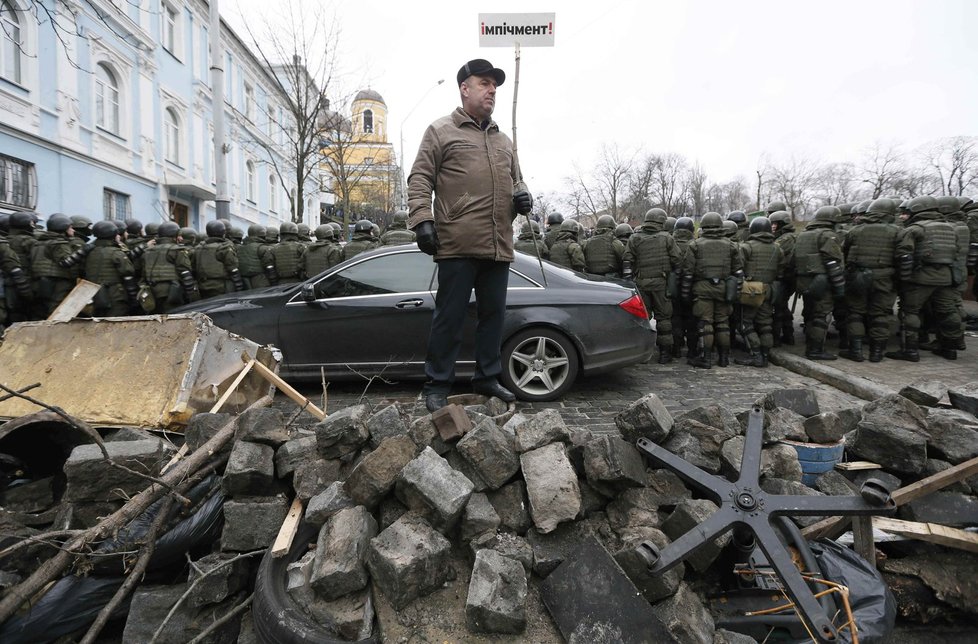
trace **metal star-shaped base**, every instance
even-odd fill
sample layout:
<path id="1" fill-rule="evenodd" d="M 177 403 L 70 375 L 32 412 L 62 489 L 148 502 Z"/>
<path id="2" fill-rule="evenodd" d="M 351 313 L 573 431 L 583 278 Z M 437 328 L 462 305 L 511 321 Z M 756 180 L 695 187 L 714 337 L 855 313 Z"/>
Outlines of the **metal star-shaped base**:
<path id="1" fill-rule="evenodd" d="M 771 523 L 776 516 L 876 515 L 893 513 L 896 508 L 889 496 L 872 485 L 863 489 L 862 496 L 803 496 L 767 494 L 759 486 L 764 411 L 756 405 L 749 416 L 739 478 L 734 482 L 707 473 L 647 439 L 639 439 L 636 444 L 643 455 L 668 468 L 718 503 L 721 508 L 704 521 L 659 552 L 646 548 L 644 556 L 650 560 L 650 572 L 663 573 L 681 562 L 695 551 L 731 529 L 744 528 L 752 532 L 757 542 L 781 580 L 782 586 L 810 631 L 819 641 L 830 642 L 837 640 L 836 629 L 794 563 Z"/>

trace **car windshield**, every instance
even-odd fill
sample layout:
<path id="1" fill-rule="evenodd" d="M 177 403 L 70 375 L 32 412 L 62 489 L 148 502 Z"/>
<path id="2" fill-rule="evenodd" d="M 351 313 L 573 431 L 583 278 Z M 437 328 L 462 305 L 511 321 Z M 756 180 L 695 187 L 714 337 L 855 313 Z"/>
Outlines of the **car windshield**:
<path id="1" fill-rule="evenodd" d="M 427 291 L 431 285 L 434 265 L 430 257 L 417 252 L 408 252 L 375 257 L 365 260 L 327 277 L 316 284 L 316 299 L 418 292 Z"/>

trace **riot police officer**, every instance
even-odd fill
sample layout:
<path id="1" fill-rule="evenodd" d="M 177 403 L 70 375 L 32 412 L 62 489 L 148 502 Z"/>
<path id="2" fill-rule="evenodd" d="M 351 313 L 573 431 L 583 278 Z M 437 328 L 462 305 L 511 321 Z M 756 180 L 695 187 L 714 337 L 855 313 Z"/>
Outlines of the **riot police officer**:
<path id="1" fill-rule="evenodd" d="M 615 229 L 615 237 L 624 244 L 627 244 L 629 239 L 634 233 L 633 228 L 626 223 L 620 223 Z"/>
<path id="2" fill-rule="evenodd" d="M 93 300 L 94 315 L 98 317 L 113 316 L 123 316 L 136 308 L 138 287 L 135 277 L 135 270 L 126 253 L 120 246 L 116 227 L 109 221 L 99 221 L 93 227 L 95 242 L 85 261 L 86 280 L 102 285 Z"/>
<path id="3" fill-rule="evenodd" d="M 691 303 L 677 296 L 672 299 L 673 312 L 672 323 L 673 340 L 672 353 L 674 358 L 682 358 L 682 346 L 687 346 L 687 355 L 694 355 L 696 347 L 697 339 L 695 320 L 692 315 Z M 685 266 L 689 243 L 694 239 L 695 226 L 692 217 L 681 217 L 676 222 L 672 234 L 680 254 L 680 267 Z"/>
<path id="4" fill-rule="evenodd" d="M 835 360 L 836 356 L 824 350 L 828 326 L 828 318 L 833 309 L 833 300 L 844 297 L 845 278 L 843 253 L 833 229 L 840 211 L 835 206 L 823 206 L 816 211 L 815 218 L 798 236 L 794 249 L 793 260 L 796 277 L 796 287 L 803 298 L 806 342 L 806 358 L 817 360 Z"/>
<path id="5" fill-rule="evenodd" d="M 753 301 L 745 301 L 745 295 L 740 298 L 740 324 L 750 356 L 745 359 L 735 359 L 736 364 L 763 368 L 768 366 L 769 351 L 773 346 L 773 302 L 775 292 L 779 290 L 780 281 L 784 272 L 784 255 L 780 247 L 775 243 L 770 221 L 767 217 L 760 216 L 753 219 L 748 228 L 749 236 L 746 242 L 741 243 L 740 250 L 744 264 L 745 282 L 746 286 L 760 284 L 760 295 L 754 295 Z"/>
<path id="6" fill-rule="evenodd" d="M 586 272 L 609 277 L 620 277 L 622 273 L 622 264 L 625 247 L 614 235 L 616 224 L 614 218 L 609 215 L 603 215 L 598 218 L 594 234 L 582 244 L 582 248 L 586 263 Z"/>
<path id="7" fill-rule="evenodd" d="M 193 275 L 193 266 L 189 249 L 180 243 L 182 238 L 180 227 L 174 222 L 163 222 L 157 229 L 157 243 L 142 256 L 143 281 L 151 288 L 154 298 L 155 306 L 152 312 L 156 314 L 167 313 L 172 309 L 200 298 L 198 286 Z"/>
<path id="8" fill-rule="evenodd" d="M 550 248 L 550 261 L 573 270 L 582 271 L 586 270 L 586 262 L 582 248 L 578 241 L 580 227 L 575 220 L 568 219 L 561 223 L 555 240 Z"/>
<path id="9" fill-rule="evenodd" d="M 269 285 L 259 254 L 261 246 L 264 242 L 265 227 L 258 224 L 251 224 L 248 228 L 247 235 L 240 246 L 236 248 L 239 270 L 247 288 L 251 289 L 264 287 Z"/>
<path id="10" fill-rule="evenodd" d="M 859 362 L 865 360 L 862 352 L 864 337 L 869 336 L 869 358 L 872 363 L 881 361 L 889 335 L 894 305 L 896 301 L 895 274 L 896 248 L 901 232 L 899 227 L 886 221 L 894 215 L 894 205 L 889 199 L 881 198 L 873 201 L 854 226 L 849 229 L 843 240 L 846 272 L 847 332 L 848 347 L 840 352 L 840 356 Z"/>
<path id="11" fill-rule="evenodd" d="M 73 231 L 69 217 L 59 213 L 51 216 L 47 222 L 47 230 L 41 234 L 37 242 L 31 249 L 31 270 L 36 298 L 36 307 L 35 312 L 39 318 L 47 318 L 76 285 L 77 271 L 73 268 L 78 261 L 71 256 L 73 252 L 70 241 Z"/>
<path id="12" fill-rule="evenodd" d="M 380 240 L 382 245 L 397 245 L 414 243 L 416 238 L 416 233 L 407 229 L 408 212 L 404 210 L 399 210 L 394 213 L 392 221 L 385 232 L 381 235 Z"/>
<path id="13" fill-rule="evenodd" d="M 646 212 L 640 233 L 630 238 L 624 254 L 624 262 L 630 266 L 637 286 L 656 323 L 656 341 L 659 351 L 658 364 L 667 364 L 673 360 L 672 349 L 674 340 L 672 332 L 673 299 L 678 293 L 678 272 L 681 268 L 682 256 L 674 238 L 662 229 L 668 216 L 662 208 L 652 208 Z"/>
<path id="14" fill-rule="evenodd" d="M 773 320 L 774 347 L 779 346 L 783 343 L 789 345 L 794 345 L 794 314 L 790 304 L 792 296 L 796 291 L 796 284 L 793 260 L 794 256 L 794 248 L 797 237 L 790 214 L 784 210 L 777 210 L 769 215 L 775 240 L 785 257 L 785 268 L 781 283 L 780 293 L 775 293 Z"/>
<path id="15" fill-rule="evenodd" d="M 344 261 L 366 251 L 371 250 L 379 246 L 380 242 L 373 234 L 372 229 L 373 225 L 372 222 L 366 219 L 361 219 L 356 222 L 354 226 L 353 237 L 343 248 L 343 259 Z"/>
<path id="16" fill-rule="evenodd" d="M 342 248 L 338 242 L 336 230 L 332 226 L 326 225 L 320 225 L 315 230 L 316 241 L 309 245 L 303 258 L 304 264 L 303 271 L 305 278 L 313 277 L 342 261 Z"/>
<path id="17" fill-rule="evenodd" d="M 748 240 L 750 233 L 746 213 L 740 210 L 736 210 L 727 214 L 726 221 L 731 221 L 736 224 L 737 230 L 733 237 L 736 242 L 745 242 Z"/>
<path id="18" fill-rule="evenodd" d="M 522 227 L 518 238 L 514 244 L 514 249 L 542 259 L 549 259 L 549 250 L 546 245 L 540 232 L 540 225 L 535 221 L 527 221 Z"/>
<path id="19" fill-rule="evenodd" d="M 0 213 L 0 331 L 12 321 L 11 312 L 26 311 L 33 296 L 28 273 L 22 269 L 18 255 L 11 247 L 7 237 L 9 230 L 9 215 L 5 213 Z"/>
<path id="20" fill-rule="evenodd" d="M 682 270 L 681 296 L 688 301 L 692 297 L 692 312 L 696 319 L 699 349 L 698 355 L 688 359 L 688 363 L 695 367 L 708 369 L 712 367 L 713 349 L 717 348 L 717 366 L 728 367 L 730 342 L 729 319 L 732 303 L 739 289 L 737 285 L 743 278 L 742 260 L 738 246 L 724 236 L 721 214 L 714 212 L 706 212 L 700 222 L 700 237 L 690 242 L 685 264 Z"/>
<path id="21" fill-rule="evenodd" d="M 227 293 L 232 288 L 236 291 L 244 290 L 245 286 L 240 274 L 237 257 L 233 244 L 226 239 L 226 228 L 223 221 L 215 220 L 206 223 L 205 227 L 206 239 L 203 245 L 197 248 L 192 258 L 194 270 L 202 299 Z"/>
<path id="22" fill-rule="evenodd" d="M 552 213 L 547 216 L 547 229 L 544 237 L 544 241 L 549 250 L 556 241 L 557 236 L 560 231 L 560 227 L 564 220 L 563 216 L 559 213 Z"/>
<path id="23" fill-rule="evenodd" d="M 279 227 L 281 241 L 266 255 L 265 273 L 272 284 L 288 284 L 295 283 L 301 280 L 301 271 L 304 265 L 305 246 L 298 239 L 298 226 L 292 222 L 283 222 Z"/>

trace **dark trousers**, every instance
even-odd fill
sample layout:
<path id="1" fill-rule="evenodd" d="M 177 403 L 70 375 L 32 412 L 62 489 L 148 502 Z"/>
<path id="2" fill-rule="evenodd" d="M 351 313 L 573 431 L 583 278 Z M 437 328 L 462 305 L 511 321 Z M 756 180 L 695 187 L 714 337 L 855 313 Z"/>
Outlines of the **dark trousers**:
<path id="1" fill-rule="evenodd" d="M 455 365 L 462 342 L 463 330 L 469 298 L 474 288 L 478 320 L 475 335 L 475 358 L 476 364 L 473 382 L 496 380 L 502 371 L 500 352 L 508 281 L 509 262 L 463 258 L 438 260 L 438 286 L 427 351 L 425 370 L 428 380 L 424 386 L 424 395 L 449 392 L 455 377 Z"/>

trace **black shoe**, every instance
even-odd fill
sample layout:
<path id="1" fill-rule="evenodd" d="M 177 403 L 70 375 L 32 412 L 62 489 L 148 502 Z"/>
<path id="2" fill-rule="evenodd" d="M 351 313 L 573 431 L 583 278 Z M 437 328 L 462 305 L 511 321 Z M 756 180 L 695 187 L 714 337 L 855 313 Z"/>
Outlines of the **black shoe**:
<path id="1" fill-rule="evenodd" d="M 824 360 L 828 361 L 837 359 L 836 355 L 826 352 L 824 348 L 824 343 L 808 342 L 806 349 L 805 356 L 807 359 L 814 360 Z"/>
<path id="2" fill-rule="evenodd" d="M 672 357 L 677 359 L 682 357 L 682 343 L 678 342 L 673 344 L 672 351 Z"/>
<path id="3" fill-rule="evenodd" d="M 900 350 L 888 352 L 884 354 L 886 358 L 914 362 L 919 362 L 920 359 L 918 350 L 914 349 L 915 350 L 906 349 L 908 350 Z"/>
<path id="4" fill-rule="evenodd" d="M 952 348 L 943 348 L 933 352 L 937 355 L 948 360 L 957 360 L 957 351 Z"/>
<path id="5" fill-rule="evenodd" d="M 768 366 L 768 360 L 765 354 L 761 352 L 755 352 L 753 355 L 746 358 L 738 358 L 733 361 L 738 365 L 756 367 L 760 368 L 764 368 Z"/>
<path id="6" fill-rule="evenodd" d="M 717 367 L 725 367 L 729 366 L 729 350 L 718 350 Z"/>
<path id="7" fill-rule="evenodd" d="M 883 354 L 885 347 L 885 342 L 870 340 L 869 357 L 869 361 L 875 363 L 882 362 Z"/>
<path id="8" fill-rule="evenodd" d="M 425 406 L 429 413 L 432 413 L 448 405 L 447 396 L 446 394 L 438 393 L 432 393 L 425 396 Z"/>
<path id="9" fill-rule="evenodd" d="M 667 348 L 660 348 L 658 360 L 658 364 L 667 364 L 672 362 L 673 358 L 672 351 Z"/>
<path id="10" fill-rule="evenodd" d="M 513 393 L 504 387 L 497 381 L 494 380 L 488 383 L 473 384 L 473 389 L 474 393 L 490 397 L 495 397 L 507 403 L 516 401 L 516 397 Z"/>
<path id="11" fill-rule="evenodd" d="M 848 348 L 839 352 L 839 356 L 856 362 L 863 362 L 865 359 L 862 352 L 863 341 L 863 337 L 850 337 L 848 344 Z"/>
<path id="12" fill-rule="evenodd" d="M 688 358 L 687 363 L 692 366 L 698 368 L 710 369 L 712 366 L 712 352 L 708 351 L 704 351 L 703 353 L 692 358 Z"/>

